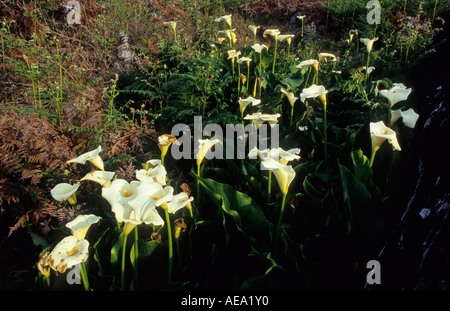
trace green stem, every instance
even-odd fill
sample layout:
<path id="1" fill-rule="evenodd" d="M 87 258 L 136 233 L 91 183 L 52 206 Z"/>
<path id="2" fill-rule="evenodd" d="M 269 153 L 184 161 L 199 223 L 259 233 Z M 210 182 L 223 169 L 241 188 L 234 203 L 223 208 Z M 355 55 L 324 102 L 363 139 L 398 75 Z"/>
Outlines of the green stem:
<path id="1" fill-rule="evenodd" d="M 433 12 L 433 18 L 434 20 L 435 16 L 437 6 L 438 0 L 436 0 L 435 3 L 434 9 Z"/>
<path id="2" fill-rule="evenodd" d="M 271 199 L 271 186 L 272 172 L 273 171 L 269 170 L 268 183 L 268 199 L 269 203 Z"/>
<path id="3" fill-rule="evenodd" d="M 81 276 L 85 291 L 89 291 L 90 289 L 89 281 L 88 279 L 87 270 L 84 262 L 83 262 L 81 263 L 80 264 L 80 270 Z"/>
<path id="4" fill-rule="evenodd" d="M 283 194 L 283 196 L 281 208 L 280 212 L 277 226 L 275 239 L 274 244 L 274 250 L 276 253 L 279 237 L 280 239 L 281 231 L 281 227 L 284 210 L 285 206 L 286 198 L 287 194 Z"/>
<path id="5" fill-rule="evenodd" d="M 294 106 L 292 106 L 291 109 L 291 124 L 293 122 L 294 108 Z"/>
<path id="6" fill-rule="evenodd" d="M 124 239 L 122 247 L 122 251 L 121 270 L 121 290 L 124 291 L 125 289 L 125 271 L 126 245 L 128 234 L 124 234 Z"/>
<path id="7" fill-rule="evenodd" d="M 247 62 L 247 69 L 248 67 L 247 74 L 247 81 L 246 86 L 247 90 L 249 89 L 249 85 L 250 71 L 250 64 L 251 63 Z"/>
<path id="8" fill-rule="evenodd" d="M 328 160 L 327 147 L 327 108 L 328 107 L 324 106 L 324 156 L 325 162 L 326 164 Z"/>
<path id="9" fill-rule="evenodd" d="M 306 88 L 307 87 L 307 83 L 308 83 L 311 71 L 311 67 L 309 67 L 308 72 L 307 78 L 305 84 L 304 88 L 305 87 Z"/>
<path id="10" fill-rule="evenodd" d="M 238 96 L 239 98 L 240 89 L 240 85 L 241 79 L 240 74 L 241 76 L 240 69 L 240 65 L 238 62 Z"/>
<path id="11" fill-rule="evenodd" d="M 167 203 L 164 203 L 162 207 L 163 207 L 165 214 L 167 226 L 169 249 L 168 258 L 168 282 L 171 282 L 172 278 L 172 270 L 173 252 L 173 248 L 172 233 L 170 219 L 169 211 L 168 210 Z"/>
<path id="12" fill-rule="evenodd" d="M 377 152 L 379 148 L 379 146 L 375 147 L 372 151 L 371 158 L 370 157 L 370 162 L 369 166 L 372 167 L 373 165 L 374 159 Z"/>
<path id="13" fill-rule="evenodd" d="M 366 86 L 367 84 L 368 74 L 369 68 L 370 56 L 370 52 L 368 52 L 367 60 L 366 69 L 365 76 Z"/>
<path id="14" fill-rule="evenodd" d="M 138 272 L 139 261 L 138 260 L 139 255 L 138 242 L 138 228 L 136 225 L 135 230 L 135 235 L 134 248 L 135 266 L 135 271 L 137 277 L 139 275 Z"/>
<path id="15" fill-rule="evenodd" d="M 272 71 L 274 74 L 275 68 L 276 59 L 277 47 L 277 36 L 273 37 L 275 38 L 275 47 L 274 52 L 273 67 Z"/>

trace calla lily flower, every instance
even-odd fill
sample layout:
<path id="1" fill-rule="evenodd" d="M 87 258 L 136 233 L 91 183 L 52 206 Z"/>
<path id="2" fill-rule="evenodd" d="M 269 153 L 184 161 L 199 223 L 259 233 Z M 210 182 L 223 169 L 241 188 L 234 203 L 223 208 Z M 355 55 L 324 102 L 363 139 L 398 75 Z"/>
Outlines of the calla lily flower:
<path id="1" fill-rule="evenodd" d="M 167 153 L 169 147 L 173 142 L 178 143 L 177 138 L 169 134 L 163 134 L 158 137 L 158 145 L 161 151 L 161 161 L 164 166 L 164 159 Z"/>
<path id="2" fill-rule="evenodd" d="M 286 95 L 291 106 L 292 107 L 294 107 L 295 102 L 298 98 L 297 96 L 296 98 L 293 92 L 289 92 L 287 91 L 283 88 L 282 87 L 280 91 Z"/>
<path id="3" fill-rule="evenodd" d="M 98 147 L 98 148 L 92 151 L 85 153 L 74 159 L 67 161 L 67 163 L 76 163 L 85 164 L 87 160 L 88 161 L 92 163 L 94 165 L 101 170 L 104 170 L 104 165 L 102 160 L 98 154 L 102 151 L 101 146 Z"/>
<path id="4" fill-rule="evenodd" d="M 86 239 L 79 240 L 76 236 L 71 235 L 64 238 L 57 244 L 51 252 L 47 260 L 47 261 L 52 269 L 60 273 L 64 273 L 68 269 L 72 267 L 82 263 L 86 261 L 89 255 L 89 243 Z"/>
<path id="5" fill-rule="evenodd" d="M 286 34 L 284 35 L 278 35 L 277 39 L 280 41 L 286 40 L 289 46 L 291 44 L 292 38 L 296 35 L 292 34 Z"/>
<path id="6" fill-rule="evenodd" d="M 166 180 L 167 172 L 164 166 L 159 164 L 154 167 L 146 170 L 145 169 L 141 169 L 136 171 L 136 179 L 137 179 L 143 182 L 156 182 L 163 186 L 167 185 L 166 184 Z"/>
<path id="7" fill-rule="evenodd" d="M 280 35 L 281 32 L 277 29 L 266 29 L 263 33 L 263 37 L 267 37 L 267 35 L 270 35 L 276 38 L 277 38 L 279 34 Z"/>
<path id="8" fill-rule="evenodd" d="M 285 165 L 269 157 L 268 157 L 262 161 L 261 164 L 264 168 L 273 172 L 278 182 L 280 189 L 284 196 L 286 196 L 288 192 L 289 187 L 291 183 L 295 177 L 295 171 L 291 165 Z"/>
<path id="9" fill-rule="evenodd" d="M 262 53 L 260 52 L 264 49 L 267 49 L 268 47 L 264 44 L 255 44 L 251 46 L 253 50 L 257 53 Z"/>
<path id="10" fill-rule="evenodd" d="M 241 55 L 241 52 L 239 51 L 233 50 L 235 49 L 232 49 L 227 51 L 228 57 L 228 59 L 232 59 L 237 58 Z"/>
<path id="11" fill-rule="evenodd" d="M 307 98 L 314 98 L 319 97 L 319 98 L 324 105 L 325 109 L 327 104 L 326 97 L 327 91 L 324 86 L 320 85 L 320 86 L 314 84 L 309 87 L 304 89 L 300 95 L 300 98 L 303 103 Z"/>
<path id="12" fill-rule="evenodd" d="M 231 29 L 232 20 L 231 22 L 231 20 L 232 14 L 228 14 L 230 15 L 225 15 L 215 19 L 214 21 L 217 22 L 219 22 L 223 20 L 228 24 Z"/>
<path id="13" fill-rule="evenodd" d="M 297 16 L 298 19 L 302 20 L 307 16 L 303 15 L 301 15 Z"/>
<path id="14" fill-rule="evenodd" d="M 91 214 L 88 215 L 80 215 L 78 216 L 73 220 L 69 222 L 64 226 L 68 227 L 71 231 L 73 236 L 77 237 L 79 241 L 85 239 L 85 236 L 91 225 L 96 223 L 102 218 L 95 215 Z"/>
<path id="15" fill-rule="evenodd" d="M 245 61 L 247 64 L 252 61 L 252 59 L 248 57 L 242 57 L 238 59 L 237 62 L 238 63 L 240 64 L 241 63 Z"/>
<path id="16" fill-rule="evenodd" d="M 366 71 L 367 70 L 367 74 L 371 74 L 375 69 L 375 67 L 371 66 L 368 67 L 368 70 L 365 68 L 367 68 L 365 65 L 364 67 L 363 65 L 362 70 Z"/>
<path id="17" fill-rule="evenodd" d="M 248 27 L 252 32 L 254 36 L 254 40 L 256 44 L 256 39 L 257 31 L 260 27 L 261 26 L 249 25 Z"/>
<path id="18" fill-rule="evenodd" d="M 85 175 L 80 181 L 86 180 L 90 180 L 98 183 L 104 187 L 108 187 L 110 185 L 111 181 L 115 174 L 115 172 L 103 171 L 94 171 Z"/>
<path id="19" fill-rule="evenodd" d="M 227 38 L 222 37 L 218 37 L 217 40 L 218 43 L 220 44 L 224 43 L 222 42 L 225 41 Z"/>
<path id="20" fill-rule="evenodd" d="M 239 101 L 241 115 L 243 115 L 243 113 L 246 107 L 250 104 L 253 106 L 259 105 L 261 102 L 261 100 L 260 99 L 256 99 L 250 96 L 244 99 L 240 98 Z"/>
<path id="21" fill-rule="evenodd" d="M 257 129 L 259 129 L 260 125 L 264 123 L 264 122 L 268 122 L 270 126 L 270 127 L 274 127 L 276 123 L 277 125 L 278 119 L 281 115 L 282 114 L 276 113 L 278 114 L 262 114 L 258 115 L 253 123 L 254 123 Z"/>
<path id="22" fill-rule="evenodd" d="M 337 61 L 337 57 L 333 54 L 329 53 L 319 53 L 319 62 L 322 62 L 323 60 L 327 61 L 329 59 L 333 62 Z"/>
<path id="23" fill-rule="evenodd" d="M 310 59 L 300 62 L 297 66 L 296 64 L 296 68 L 300 68 L 308 66 L 312 66 L 317 72 L 319 69 L 319 61 L 314 59 Z"/>
<path id="24" fill-rule="evenodd" d="M 403 111 L 400 109 L 391 111 L 391 122 L 394 123 L 399 119 L 402 118 L 402 121 L 404 125 L 410 128 L 414 128 L 419 116 L 411 107 L 409 110 Z"/>
<path id="25" fill-rule="evenodd" d="M 244 120 L 248 120 L 252 121 L 252 123 L 263 114 L 260 112 L 256 112 L 252 114 L 247 114 L 244 118 Z"/>
<path id="26" fill-rule="evenodd" d="M 128 204 L 132 200 L 137 196 L 137 187 L 142 183 L 139 181 L 132 181 L 129 183 L 123 179 L 117 179 L 112 182 L 110 186 L 106 188 L 102 188 L 102 196 L 108 201 L 111 206 L 111 210 L 114 212 L 116 220 L 120 223 L 124 221 L 124 219 L 128 218 L 132 209 L 132 207 Z"/>
<path id="27" fill-rule="evenodd" d="M 377 37 L 373 39 L 363 38 L 361 38 L 360 41 L 363 42 L 366 46 L 368 52 L 369 54 L 372 50 L 374 42 L 378 40 L 378 37 Z"/>
<path id="28" fill-rule="evenodd" d="M 293 148 L 286 151 L 279 147 L 278 148 L 274 148 L 269 151 L 267 155 L 269 157 L 275 160 L 279 159 L 279 162 L 284 165 L 287 165 L 288 162 L 301 159 L 300 158 L 299 154 L 301 149 L 297 148 Z"/>
<path id="29" fill-rule="evenodd" d="M 400 152 L 401 148 L 397 140 L 396 132 L 386 126 L 383 121 L 377 122 L 370 122 L 370 131 L 372 143 L 372 151 L 377 150 L 386 139 L 392 146 L 394 150 L 399 150 Z"/>
<path id="30" fill-rule="evenodd" d="M 410 94 L 412 90 L 411 88 L 406 88 L 405 84 L 399 83 L 394 83 L 392 88 L 388 90 L 382 90 L 378 92 L 384 97 L 388 99 L 388 104 L 389 102 L 390 107 L 393 107 L 398 102 L 406 100 Z"/>
<path id="31" fill-rule="evenodd" d="M 205 157 L 208 152 L 215 144 L 220 143 L 220 140 L 216 139 L 213 140 L 209 139 L 200 139 L 199 142 L 199 149 L 196 155 L 197 163 L 197 164 L 199 167 L 201 163 Z"/>
<path id="32" fill-rule="evenodd" d="M 123 219 L 127 223 L 131 223 L 137 225 L 142 223 L 158 225 L 162 225 L 165 223 L 158 213 L 154 214 L 156 207 L 160 206 L 172 200 L 173 198 L 173 187 L 168 186 L 164 187 L 157 183 L 143 183 L 137 187 L 137 194 L 135 198 L 128 203 L 132 208 L 130 215 L 127 219 Z"/>
<path id="33" fill-rule="evenodd" d="M 173 214 L 175 213 L 182 208 L 186 206 L 195 199 L 191 196 L 190 198 L 186 193 L 182 192 L 172 197 L 174 198 L 169 202 L 168 203 L 168 212 Z"/>
<path id="34" fill-rule="evenodd" d="M 161 153 L 165 155 L 167 152 L 169 146 L 173 143 L 177 141 L 176 137 L 173 136 L 169 134 L 163 134 L 158 137 L 158 145 L 161 151 Z"/>
<path id="35" fill-rule="evenodd" d="M 63 201 L 68 200 L 71 205 L 76 204 L 76 192 L 78 189 L 80 185 L 79 183 L 73 185 L 66 183 L 61 183 L 57 185 L 51 190 L 51 194 L 54 199 L 58 201 Z"/>

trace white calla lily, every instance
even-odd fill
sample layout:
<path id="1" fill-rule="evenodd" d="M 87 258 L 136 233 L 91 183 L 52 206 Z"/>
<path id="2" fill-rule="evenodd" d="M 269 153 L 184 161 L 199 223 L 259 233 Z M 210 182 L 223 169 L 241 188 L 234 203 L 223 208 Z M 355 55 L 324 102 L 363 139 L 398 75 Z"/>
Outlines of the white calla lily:
<path id="1" fill-rule="evenodd" d="M 285 165 L 267 156 L 261 163 L 264 168 L 273 172 L 278 182 L 280 189 L 284 196 L 286 196 L 288 192 L 289 187 L 291 183 L 295 177 L 295 171 L 291 165 Z"/>
<path id="2" fill-rule="evenodd" d="M 170 202 L 169 201 L 167 206 L 168 208 L 168 212 L 173 214 L 175 213 L 182 208 L 186 206 L 195 199 L 191 196 L 190 198 L 186 193 L 182 192 L 178 194 L 173 196 L 173 198 Z"/>
<path id="3" fill-rule="evenodd" d="M 101 146 L 100 146 L 94 150 L 88 152 L 81 155 L 76 158 L 67 161 L 67 163 L 76 163 L 85 164 L 87 160 L 88 161 L 92 163 L 94 165 L 101 170 L 104 170 L 104 165 L 102 160 L 99 155 L 99 154 L 102 150 Z"/>
<path id="4" fill-rule="evenodd" d="M 319 69 L 319 61 L 315 59 L 311 59 L 302 61 L 297 65 L 296 64 L 296 68 L 311 67 L 313 67 L 317 72 Z"/>
<path id="5" fill-rule="evenodd" d="M 397 139 L 396 132 L 391 129 L 385 125 L 383 121 L 377 122 L 370 122 L 370 131 L 372 143 L 372 150 L 378 149 L 386 139 L 392 146 L 394 150 L 400 151 L 402 149 L 398 143 Z"/>
<path id="6" fill-rule="evenodd" d="M 282 164 L 287 165 L 288 162 L 301 159 L 300 158 L 299 154 L 301 149 L 297 148 L 293 148 L 286 151 L 280 147 L 276 148 L 274 148 L 269 151 L 267 156 L 275 160 L 277 160 Z"/>
<path id="7" fill-rule="evenodd" d="M 197 163 L 198 168 L 208 152 L 215 144 L 220 143 L 220 140 L 216 139 L 213 140 L 209 139 L 200 139 L 199 142 L 199 149 L 196 155 Z"/>
<path id="8" fill-rule="evenodd" d="M 63 201 L 68 200 L 70 204 L 76 204 L 76 192 L 78 189 L 80 185 L 79 183 L 73 185 L 66 183 L 61 183 L 59 184 L 58 184 L 50 191 L 53 198 L 58 201 Z"/>
<path id="9" fill-rule="evenodd" d="M 289 92 L 287 91 L 283 88 L 282 87 L 280 91 L 286 95 L 291 106 L 292 107 L 294 107 L 295 101 L 299 98 L 294 96 L 296 95 L 292 92 Z"/>
<path id="10" fill-rule="evenodd" d="M 246 108 L 249 104 L 252 104 L 252 106 L 260 105 L 261 101 L 260 99 L 256 99 L 250 96 L 244 99 L 242 98 L 239 99 L 240 111 L 242 116 L 243 114 L 243 113 Z"/>
<path id="11" fill-rule="evenodd" d="M 71 235 L 64 238 L 54 247 L 46 261 L 50 266 L 54 270 L 60 273 L 64 273 L 68 269 L 74 266 L 82 263 L 86 261 L 89 255 L 89 243 L 86 239 L 79 240 L 76 236 Z"/>
<path id="12" fill-rule="evenodd" d="M 115 174 L 115 172 L 103 171 L 94 171 L 85 175 L 80 181 L 87 180 L 93 181 L 98 183 L 104 187 L 108 187 L 110 184 Z"/>
<path id="13" fill-rule="evenodd" d="M 326 99 L 326 95 L 328 92 L 323 85 L 316 85 L 314 84 L 309 87 L 304 89 L 300 95 L 300 98 L 303 103 L 307 98 L 314 98 L 318 97 L 324 105 L 325 109 L 327 103 Z"/>
<path id="14" fill-rule="evenodd" d="M 142 183 L 139 181 L 132 181 L 129 183 L 123 179 L 117 179 L 112 182 L 110 186 L 106 188 L 102 188 L 102 196 L 109 202 L 112 211 L 115 215 L 116 220 L 120 223 L 124 221 L 124 219 L 128 218 L 132 209 L 132 208 L 129 204 L 130 201 L 134 199 L 137 195 L 136 188 Z"/>
<path id="15" fill-rule="evenodd" d="M 137 179 L 143 182 L 156 182 L 163 186 L 167 185 L 166 184 L 166 180 L 167 172 L 164 166 L 159 164 L 154 167 L 150 168 L 146 170 L 145 169 L 141 169 L 136 171 L 136 179 Z"/>
<path id="16" fill-rule="evenodd" d="M 136 225 L 143 223 L 148 224 L 152 223 L 155 225 L 163 225 L 164 222 L 157 212 L 155 207 L 161 206 L 173 199 L 173 187 L 168 186 L 164 187 L 157 183 L 143 183 L 137 187 L 137 194 L 135 198 L 128 203 L 132 208 L 132 210 L 129 217 L 123 221 Z"/>
<path id="17" fill-rule="evenodd" d="M 281 117 L 281 114 L 277 113 L 278 114 L 262 114 L 258 115 L 253 123 L 254 123 L 257 129 L 259 129 L 259 128 L 263 123 L 268 122 L 270 127 L 274 127 L 277 122 L 278 122 L 278 118 Z"/>
<path id="18" fill-rule="evenodd" d="M 406 100 L 410 94 L 412 90 L 411 88 L 407 88 L 404 84 L 400 83 L 394 83 L 392 88 L 388 90 L 380 90 L 379 92 L 383 97 L 387 98 L 389 104 L 391 108 L 398 102 Z"/>
<path id="19" fill-rule="evenodd" d="M 251 48 L 257 53 L 262 53 L 260 52 L 264 49 L 269 49 L 267 48 L 269 47 L 264 44 L 259 44 L 257 43 L 251 46 Z"/>
<path id="20" fill-rule="evenodd" d="M 411 108 L 403 112 L 401 109 L 391 111 L 391 122 L 394 123 L 400 118 L 402 118 L 402 121 L 404 125 L 410 128 L 414 128 L 419 117 L 419 114 L 418 114 Z"/>
<path id="21" fill-rule="evenodd" d="M 67 223 L 66 224 L 65 226 L 71 230 L 73 236 L 77 237 L 79 241 L 85 239 L 86 234 L 89 229 L 91 225 L 96 223 L 102 218 L 95 215 L 91 214 L 87 215 L 80 215 L 71 221 Z"/>
<path id="22" fill-rule="evenodd" d="M 280 35 L 281 32 L 277 29 L 266 29 L 263 33 L 263 37 L 267 37 L 265 36 L 270 35 L 276 38 L 277 38 L 279 34 Z"/>
<path id="23" fill-rule="evenodd" d="M 319 53 L 319 62 L 321 62 L 325 60 L 326 62 L 329 58 L 331 60 L 329 61 L 335 62 L 337 61 L 337 57 L 333 54 L 329 53 L 322 52 L 324 53 Z"/>
<path id="24" fill-rule="evenodd" d="M 368 53 L 372 53 L 370 52 L 372 51 L 374 42 L 378 40 L 378 37 L 377 37 L 373 39 L 363 38 L 361 38 L 360 41 L 364 43 L 367 49 Z"/>

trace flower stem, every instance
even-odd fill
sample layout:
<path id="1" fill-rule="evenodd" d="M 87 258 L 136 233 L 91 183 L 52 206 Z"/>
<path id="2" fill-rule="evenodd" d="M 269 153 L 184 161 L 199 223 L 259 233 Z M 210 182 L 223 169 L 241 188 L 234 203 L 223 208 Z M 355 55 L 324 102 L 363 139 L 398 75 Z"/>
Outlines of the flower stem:
<path id="1" fill-rule="evenodd" d="M 324 138 L 324 155 L 325 163 L 329 162 L 328 161 L 327 146 L 327 109 L 325 105 L 324 108 L 324 134 L 323 132 Z"/>
<path id="2" fill-rule="evenodd" d="M 373 165 L 374 159 L 377 152 L 379 148 L 379 146 L 376 146 L 372 151 L 372 152 L 369 165 L 371 168 Z"/>
<path id="3" fill-rule="evenodd" d="M 269 203 L 271 199 L 271 186 L 272 172 L 273 171 L 269 170 L 268 183 L 268 199 Z"/>
<path id="4" fill-rule="evenodd" d="M 89 291 L 90 289 L 90 287 L 87 272 L 86 267 L 84 262 L 83 262 L 81 263 L 80 264 L 80 270 L 81 276 L 85 291 Z"/>
<path id="5" fill-rule="evenodd" d="M 138 269 L 139 263 L 138 259 L 139 255 L 138 244 L 138 228 L 136 225 L 135 230 L 135 235 L 134 248 L 135 266 L 135 271 L 137 277 L 138 275 Z"/>
<path id="6" fill-rule="evenodd" d="M 278 42 L 277 36 L 273 37 L 275 38 L 275 47 L 274 52 L 273 67 L 272 71 L 274 74 L 275 70 L 276 57 L 277 49 L 277 40 Z"/>
<path id="7" fill-rule="evenodd" d="M 124 238 L 122 247 L 122 251 L 121 270 L 121 290 L 124 291 L 125 289 L 125 261 L 126 255 L 125 257 L 126 251 L 126 245 L 128 234 L 124 234 Z"/>
<path id="8" fill-rule="evenodd" d="M 162 207 L 164 210 L 166 219 L 168 236 L 168 245 L 169 249 L 168 258 L 168 282 L 171 282 L 172 278 L 172 270 L 173 252 L 173 248 L 172 233 L 170 221 L 170 217 L 168 209 L 167 203 L 163 203 Z"/>
<path id="9" fill-rule="evenodd" d="M 433 12 L 433 18 L 434 20 L 435 16 L 437 6 L 438 0 L 436 0 L 435 3 L 434 9 Z"/>
<path id="10" fill-rule="evenodd" d="M 277 225 L 276 233 L 275 237 L 274 246 L 274 250 L 276 253 L 279 237 L 280 239 L 281 231 L 281 227 L 284 210 L 285 206 L 286 198 L 287 194 L 283 194 L 283 196 L 281 208 Z"/>
<path id="11" fill-rule="evenodd" d="M 369 68 L 370 55 L 370 52 L 368 52 L 367 61 L 365 76 L 365 79 L 367 85 L 368 72 Z"/>

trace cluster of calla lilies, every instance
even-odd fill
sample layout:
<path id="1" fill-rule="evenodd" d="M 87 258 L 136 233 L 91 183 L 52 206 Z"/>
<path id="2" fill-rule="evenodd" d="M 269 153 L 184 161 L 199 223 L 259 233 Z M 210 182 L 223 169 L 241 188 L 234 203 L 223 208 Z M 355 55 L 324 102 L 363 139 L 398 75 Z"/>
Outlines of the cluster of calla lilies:
<path id="1" fill-rule="evenodd" d="M 324 159 L 327 163 L 327 97 L 328 91 L 323 85 L 319 85 L 319 67 L 326 62 L 337 62 L 338 58 L 332 53 L 320 52 L 317 59 L 309 59 L 300 61 L 295 68 L 308 68 L 308 74 L 306 79 L 305 86 L 297 98 L 294 93 L 282 87 L 281 91 L 288 99 L 291 109 L 291 123 L 294 117 L 294 105 L 299 98 L 304 104 L 307 99 L 317 98 L 322 103 L 324 112 L 323 121 Z M 299 159 L 300 149 L 296 148 L 285 151 L 280 148 L 277 149 L 260 151 L 256 149 L 250 151 L 249 156 L 260 155 L 261 164 L 269 173 L 268 193 L 270 199 L 271 181 L 272 172 L 276 176 L 283 198 L 278 227 L 277 238 L 279 234 L 279 229 L 289 185 L 295 177 L 295 171 L 287 162 Z M 260 112 L 244 115 L 244 111 L 249 105 L 254 106 L 261 104 L 261 99 L 257 98 L 257 85 L 259 81 L 259 98 L 261 98 L 261 86 L 263 82 L 262 73 L 262 63 L 261 56 L 264 49 L 269 49 L 268 45 L 256 43 L 256 35 L 260 26 L 250 25 L 249 30 L 253 33 L 254 43 L 251 47 L 259 56 L 259 75 L 255 80 L 252 96 L 245 98 L 239 98 L 239 107 L 243 125 L 245 120 L 252 122 L 257 130 L 265 121 L 271 126 L 275 125 L 281 116 L 279 113 L 273 114 L 267 114 Z M 405 126 L 414 128 L 419 115 L 411 108 L 405 111 L 400 109 L 392 110 L 395 104 L 407 99 L 412 90 L 401 83 L 394 83 L 392 88 L 388 90 L 380 90 L 379 94 L 387 99 L 389 107 L 390 121 L 391 125 L 401 118 Z M 387 126 L 382 120 L 377 122 L 370 122 L 370 133 L 372 144 L 372 151 L 370 161 L 371 168 L 376 154 L 383 142 L 387 140 L 392 146 L 394 150 L 401 150 L 395 131 Z M 228 58 L 232 63 L 233 76 L 235 63 L 241 64 L 243 62 L 247 62 L 247 76 L 240 74 L 240 67 L 238 66 L 239 73 L 238 82 L 238 93 L 241 79 L 248 86 L 251 57 L 241 56 L 241 52 L 236 50 L 236 36 L 232 27 L 231 15 L 226 15 L 214 20 L 217 22 L 226 21 L 230 28 L 219 32 L 227 35 L 232 49 L 228 50 Z M 288 47 L 288 59 L 289 61 L 291 43 L 294 35 L 288 34 L 284 35 L 277 29 L 268 28 L 263 33 L 263 37 L 272 36 L 275 42 L 272 69 L 274 73 L 277 54 L 277 42 L 286 40 Z M 367 65 L 361 68 L 365 71 L 365 81 L 368 82 L 368 77 L 375 69 L 370 63 L 370 58 L 374 45 L 378 38 L 362 38 L 358 40 L 365 45 L 367 52 Z M 348 41 L 349 45 L 358 34 L 358 30 L 350 30 Z M 303 23 L 305 16 L 296 16 L 302 23 L 302 38 L 303 36 Z M 310 75 L 314 69 L 312 84 L 308 86 Z M 306 127 L 299 126 L 299 131 L 305 131 Z M 223 42 L 226 38 L 218 38 L 219 43 Z"/>
<path id="2" fill-rule="evenodd" d="M 170 144 L 174 142 L 174 137 L 169 135 L 161 135 L 158 140 L 162 159 L 152 159 L 143 164 L 143 168 L 135 171 L 136 179 L 130 182 L 124 179 L 114 178 L 115 172 L 104 171 L 104 164 L 99 154 L 102 150 L 100 146 L 96 149 L 83 154 L 78 157 L 66 162 L 84 164 L 88 161 L 98 169 L 86 174 L 77 184 L 60 183 L 51 190 L 52 197 L 58 201 L 67 201 L 73 205 L 77 203 L 76 194 L 81 182 L 92 181 L 98 183 L 102 186 L 101 196 L 110 204 L 119 228 L 122 226 L 122 233 L 124 237 L 123 245 L 126 245 L 126 238 L 134 228 L 137 236 L 137 226 L 142 224 L 160 227 L 167 225 L 169 250 L 169 282 L 171 278 L 171 266 L 173 253 L 171 224 L 169 214 L 173 214 L 185 207 L 189 210 L 191 217 L 193 215 L 191 202 L 195 199 L 184 191 L 174 195 L 174 188 L 166 184 L 167 178 L 167 173 L 165 168 L 162 164 L 165 155 Z M 37 266 L 48 282 L 51 269 L 59 273 L 63 273 L 72 266 L 80 265 L 81 275 L 85 289 L 89 290 L 89 283 L 84 263 L 89 255 L 89 242 L 84 238 L 91 225 L 102 219 L 95 215 L 79 215 L 66 225 L 74 234 L 61 240 L 51 251 L 43 254 Z M 166 217 L 165 222 L 157 210 L 158 206 L 163 209 Z M 122 265 L 122 288 L 124 280 L 125 261 L 123 256 Z M 122 248 L 124 257 L 126 247 Z"/>

